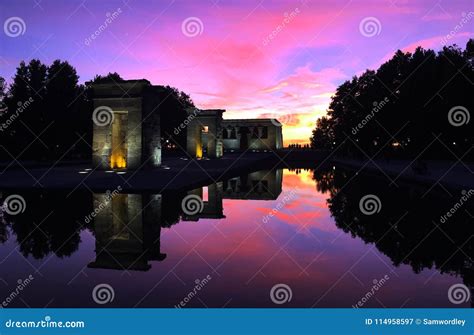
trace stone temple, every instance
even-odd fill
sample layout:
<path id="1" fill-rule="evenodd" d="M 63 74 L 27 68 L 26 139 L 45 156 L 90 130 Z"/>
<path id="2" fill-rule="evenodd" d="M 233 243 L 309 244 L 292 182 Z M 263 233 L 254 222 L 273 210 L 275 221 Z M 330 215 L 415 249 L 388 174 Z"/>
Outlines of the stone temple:
<path id="1" fill-rule="evenodd" d="M 93 115 L 93 164 L 102 170 L 115 169 L 138 169 L 144 167 L 158 167 L 161 163 L 161 147 L 160 114 L 168 112 L 160 109 L 160 102 L 166 98 L 165 92 L 161 86 L 153 86 L 149 81 L 142 79 L 110 83 L 92 84 L 94 110 Z M 203 110 L 197 109 L 188 109 L 187 117 L 175 130 L 175 135 L 184 130 L 187 136 L 187 145 L 186 150 L 190 158 L 218 158 L 223 156 L 225 152 L 242 151 L 269 151 L 281 149 L 283 144 L 282 131 L 282 125 L 275 119 L 223 119 L 224 110 L 220 109 Z"/>

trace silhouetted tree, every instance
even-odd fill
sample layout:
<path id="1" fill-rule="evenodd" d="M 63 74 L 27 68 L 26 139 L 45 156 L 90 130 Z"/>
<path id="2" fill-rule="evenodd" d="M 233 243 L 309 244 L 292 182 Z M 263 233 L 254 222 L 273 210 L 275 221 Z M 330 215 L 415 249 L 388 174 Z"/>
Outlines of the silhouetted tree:
<path id="1" fill-rule="evenodd" d="M 96 75 L 92 81 L 93 85 L 94 84 L 113 83 L 114 82 L 118 83 L 124 81 L 124 80 L 117 72 L 111 73 L 109 72 L 106 76 Z"/>
<path id="2" fill-rule="evenodd" d="M 186 110 L 188 108 L 194 107 L 194 104 L 189 95 L 173 87 L 168 86 L 164 86 L 161 95 L 162 102 L 161 102 L 159 107 L 161 120 L 162 148 L 167 149 L 166 139 L 171 143 L 176 142 L 180 148 L 186 148 L 186 131 L 181 131 L 176 135 L 173 130 L 178 127 L 188 117 Z M 172 136 L 172 140 L 168 137 Z"/>
<path id="3" fill-rule="evenodd" d="M 421 154 L 425 158 L 439 158 L 456 160 L 455 155 L 460 156 L 470 149 L 474 143 L 474 129 L 472 121 L 456 127 L 448 121 L 448 113 L 453 107 L 460 106 L 467 109 L 470 116 L 474 110 L 474 101 L 469 94 L 473 90 L 474 74 L 473 60 L 474 40 L 469 40 L 464 51 L 455 46 L 444 47 L 439 53 L 419 47 L 412 53 L 405 53 L 398 50 L 390 60 L 380 66 L 377 71 L 368 70 L 361 75 L 345 82 L 337 88 L 329 106 L 326 116 L 318 119 L 311 138 L 311 147 L 321 149 L 338 149 L 339 154 L 364 157 L 368 156 L 415 157 Z M 439 135 L 439 139 L 433 143 L 434 137 Z"/>
<path id="4" fill-rule="evenodd" d="M 4 78 L 0 76 L 0 103 L 3 103 L 3 99 L 4 100 L 7 93 L 7 86 Z"/>
<path id="5" fill-rule="evenodd" d="M 415 273 L 434 268 L 443 273 L 459 275 L 468 287 L 472 287 L 474 283 L 472 264 L 473 244 L 468 242 L 474 231 L 469 213 L 474 209 L 474 204 L 468 201 L 463 204 L 465 211 L 458 211 L 446 221 L 440 219 L 450 209 L 445 205 L 454 203 L 465 193 L 459 192 L 453 193 L 453 197 L 449 197 L 441 187 L 434 187 L 429 194 L 424 186 L 408 185 L 391 186 L 383 180 L 378 181 L 374 176 L 361 173 L 355 176 L 353 172 L 339 169 L 315 169 L 313 177 L 317 182 L 316 189 L 328 195 L 328 206 L 338 228 L 355 238 L 359 238 L 368 244 L 374 244 L 380 252 L 388 256 L 396 267 L 407 263 Z M 376 195 L 380 203 L 372 202 L 374 212 L 370 215 L 365 215 L 360 208 L 366 208 L 361 203 L 362 198 L 369 194 Z"/>
<path id="6" fill-rule="evenodd" d="M 5 100 L 8 108 L 7 113 L 4 113 L 0 122 L 8 127 L 2 127 L 2 142 L 8 153 L 3 153 L 4 158 L 13 155 L 17 159 L 41 158 L 41 154 L 45 149 L 45 145 L 42 141 L 40 135 L 45 128 L 44 119 L 44 102 L 47 67 L 38 60 L 34 59 L 27 65 L 22 61 L 18 67 L 8 94 Z"/>
<path id="7" fill-rule="evenodd" d="M 56 60 L 48 67 L 46 85 L 45 110 L 45 122 L 48 130 L 45 134 L 45 142 L 50 146 L 48 158 L 57 159 L 65 155 L 69 157 L 75 153 L 76 149 L 76 144 L 83 144 L 80 138 L 82 124 L 80 121 L 80 104 L 82 100 L 80 87 L 78 85 L 79 78 L 74 67 L 67 62 L 63 62 Z"/>
<path id="8" fill-rule="evenodd" d="M 38 260 L 52 253 L 59 257 L 66 257 L 72 255 L 78 248 L 81 241 L 80 234 L 84 228 L 90 228 L 84 217 L 93 211 L 90 192 L 75 192 L 69 195 L 65 192 L 29 191 L 20 194 L 28 205 L 23 213 L 11 216 L 0 210 L 0 242 L 5 242 L 10 236 L 2 231 L 9 231 L 3 227 L 11 228 L 11 232 L 16 238 L 19 250 L 25 257 L 32 256 Z"/>
<path id="9" fill-rule="evenodd" d="M 4 149 L 0 151 L 0 158 L 4 160 L 38 160 L 45 159 L 52 161 L 76 158 L 89 159 L 91 155 L 92 135 L 92 118 L 93 104 L 90 87 L 78 84 L 79 78 L 75 68 L 65 61 L 56 60 L 49 66 L 44 65 L 38 60 L 33 59 L 28 64 L 21 62 L 7 92 L 3 77 L 0 81 L 0 121 L 1 125 L 0 140 Z M 166 149 L 167 144 L 174 142 L 183 148 L 186 144 L 186 132 L 182 131 L 177 135 L 173 134 L 175 128 L 179 126 L 187 117 L 186 109 L 194 105 L 189 95 L 170 86 L 159 86 L 156 90 L 160 95 L 160 103 L 155 106 L 154 112 L 159 113 L 161 117 L 162 147 Z M 125 80 L 115 71 L 104 76 L 96 75 L 90 84 L 111 83 L 119 83 Z M 172 140 L 167 134 L 172 135 Z"/>

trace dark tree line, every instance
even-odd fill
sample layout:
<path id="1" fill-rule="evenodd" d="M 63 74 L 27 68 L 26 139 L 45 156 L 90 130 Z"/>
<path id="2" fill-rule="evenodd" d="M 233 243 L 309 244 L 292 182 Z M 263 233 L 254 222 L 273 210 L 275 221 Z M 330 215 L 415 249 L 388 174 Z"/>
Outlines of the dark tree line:
<path id="1" fill-rule="evenodd" d="M 474 110 L 474 101 L 472 94 L 474 87 L 474 40 L 470 39 L 464 50 L 454 46 L 444 47 L 439 53 L 419 47 L 412 53 L 397 51 L 394 56 L 375 71 L 367 70 L 360 77 L 355 76 L 338 87 L 332 99 L 326 116 L 318 119 L 311 138 L 311 146 L 316 149 L 338 150 L 341 155 L 366 157 L 365 155 L 380 157 L 416 157 L 423 151 L 421 158 L 455 159 L 453 153 L 459 156 L 468 151 L 474 145 L 474 121 L 467 122 Z M 464 109 L 456 108 L 450 123 L 449 111 L 458 105 Z M 464 159 L 474 157 L 473 152 Z M 439 141 L 434 137 L 439 135 Z"/>
<path id="2" fill-rule="evenodd" d="M 24 213 L 20 215 L 10 215 L 0 210 L 0 245 L 6 242 L 10 239 L 15 238 L 18 249 L 25 257 L 31 256 L 36 259 L 42 259 L 52 253 L 59 257 L 69 257 L 77 251 L 81 242 L 81 232 L 87 228 L 95 237 L 96 224 L 95 220 L 89 221 L 85 219 L 95 208 L 92 195 L 89 191 L 79 191 L 68 194 L 69 192 L 31 191 L 20 193 L 28 205 Z M 184 215 L 181 206 L 182 200 L 187 194 L 183 192 L 178 194 L 163 194 L 160 217 L 143 215 L 143 231 L 152 231 L 158 227 L 164 227 L 169 228 L 179 222 Z M 36 228 L 40 223 L 41 229 Z M 144 200 L 144 204 L 150 203 Z M 0 198 L 0 203 L 4 201 Z"/>
<path id="3" fill-rule="evenodd" d="M 93 106 L 90 86 L 79 84 L 79 78 L 75 68 L 66 61 L 56 60 L 49 66 L 34 58 L 29 63 L 21 62 L 17 69 L 10 85 L 6 84 L 5 79 L 0 77 L 0 160 L 44 160 L 49 161 L 69 159 L 87 159 L 91 158 L 92 134 L 92 118 Z M 161 105 L 155 110 L 161 114 L 162 134 L 169 133 L 186 118 L 186 108 L 194 105 L 190 97 L 177 89 L 169 86 L 165 86 Z M 124 80 L 116 73 L 110 73 L 105 76 L 95 76 L 91 83 L 119 82 Z M 184 132 L 174 140 L 181 144 L 185 144 L 185 134 Z"/>

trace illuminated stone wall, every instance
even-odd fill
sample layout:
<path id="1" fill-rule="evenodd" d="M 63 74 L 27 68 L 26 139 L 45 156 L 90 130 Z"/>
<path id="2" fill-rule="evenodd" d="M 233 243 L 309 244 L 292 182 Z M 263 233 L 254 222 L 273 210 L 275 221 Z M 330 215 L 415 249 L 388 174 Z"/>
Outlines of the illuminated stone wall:
<path id="1" fill-rule="evenodd" d="M 194 118 L 187 124 L 187 151 L 190 156 L 194 158 L 201 158 L 204 156 L 211 158 L 218 158 L 222 156 L 221 126 L 222 120 L 222 114 L 225 110 L 200 110 Z"/>
<path id="2" fill-rule="evenodd" d="M 282 130 L 282 125 L 275 119 L 224 119 L 221 125 L 223 146 L 225 151 L 234 150 L 256 150 L 260 151 L 267 150 L 274 150 L 281 149 L 283 145 Z M 246 140 L 241 138 L 245 136 Z"/>
<path id="3" fill-rule="evenodd" d="M 105 170 L 110 169 L 136 169 L 146 166 L 158 167 L 161 163 L 160 122 L 159 110 L 155 110 L 160 101 L 159 96 L 161 88 L 153 86 L 146 80 L 131 80 L 117 83 L 92 84 L 94 113 L 93 114 L 93 154 L 92 158 L 94 167 Z M 102 119 L 96 114 L 106 113 L 110 110 L 113 114 L 109 123 L 103 122 L 106 115 L 102 114 Z"/>
<path id="4" fill-rule="evenodd" d="M 161 261 L 167 256 L 160 252 L 160 246 L 162 199 L 161 194 L 153 194 L 145 195 L 140 194 L 98 193 L 92 195 L 94 208 L 93 223 L 94 234 L 96 241 L 95 249 L 97 258 L 87 265 L 88 267 L 108 269 L 145 271 L 151 268 L 150 261 Z"/>

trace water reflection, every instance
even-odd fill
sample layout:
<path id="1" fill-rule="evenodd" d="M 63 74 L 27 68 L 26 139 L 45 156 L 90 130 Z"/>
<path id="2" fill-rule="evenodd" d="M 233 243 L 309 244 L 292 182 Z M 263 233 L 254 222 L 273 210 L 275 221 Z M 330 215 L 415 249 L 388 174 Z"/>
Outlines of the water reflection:
<path id="1" fill-rule="evenodd" d="M 150 261 L 162 261 L 166 258 L 166 254 L 161 252 L 160 240 L 162 224 L 163 198 L 162 194 L 139 194 L 93 193 L 93 199 L 95 211 L 93 229 L 96 240 L 96 260 L 87 265 L 91 268 L 146 271 L 151 268 Z M 173 223 L 178 222 L 179 216 L 185 221 L 198 221 L 202 219 L 223 219 L 223 199 L 264 200 L 276 199 L 281 192 L 282 178 L 282 170 L 256 172 L 188 191 L 185 195 L 197 195 L 202 201 L 202 208 L 198 213 L 191 215 L 175 212 Z M 185 196 L 174 198 L 176 203 L 181 203 Z M 169 227 L 170 214 L 168 214 L 166 222 Z M 169 213 L 170 207 L 165 207 Z"/>
<path id="2" fill-rule="evenodd" d="M 4 243 L 15 235 L 19 250 L 24 257 L 32 256 L 36 259 L 40 259 L 52 253 L 59 257 L 68 257 L 77 250 L 81 241 L 79 234 L 81 230 L 93 227 L 84 221 L 84 213 L 92 212 L 92 201 L 90 201 L 90 194 L 81 193 L 71 194 L 67 199 L 63 193 L 53 192 L 31 191 L 27 192 L 14 192 L 24 198 L 27 208 L 21 215 L 9 215 L 4 211 L 0 210 L 0 242 Z M 4 193 L 0 199 L 1 204 L 9 193 Z"/>
<path id="3" fill-rule="evenodd" d="M 463 203 L 464 207 L 459 209 L 448 221 L 440 218 L 453 207 L 466 191 L 449 191 L 441 187 L 430 190 L 425 187 L 399 182 L 397 187 L 386 180 L 377 180 L 375 176 L 361 175 L 355 176 L 353 171 L 332 168 L 330 169 L 314 171 L 313 178 L 317 181 L 316 186 L 318 191 L 329 194 L 328 205 L 337 227 L 354 237 L 359 237 L 367 243 L 375 244 L 378 250 L 389 257 L 395 266 L 409 264 L 415 273 L 434 268 L 441 273 L 454 274 L 460 276 L 466 286 L 470 288 L 472 301 L 474 282 L 473 244 L 471 240 L 474 234 L 473 217 L 474 201 Z M 359 200 L 367 194 L 375 194 L 380 198 L 382 209 L 380 215 L 365 215 L 360 211 Z"/>
<path id="4" fill-rule="evenodd" d="M 163 261 L 167 256 L 160 251 L 162 200 L 161 194 L 142 195 L 136 194 L 117 194 L 113 197 L 106 194 L 93 194 L 94 208 L 101 208 L 95 217 L 93 228 L 96 240 L 96 260 L 87 265 L 91 268 L 145 271 L 151 269 L 150 261 Z"/>
<path id="5" fill-rule="evenodd" d="M 23 214 L 12 216 L 0 211 L 0 244 L 12 246 L 0 250 L 0 257 L 6 261 L 17 247 L 25 259 L 45 260 L 32 268 L 41 269 L 53 256 L 57 259 L 74 258 L 75 252 L 80 253 L 80 258 L 60 266 L 74 268 L 71 272 L 115 270 L 110 278 L 115 278 L 122 273 L 159 271 L 163 279 L 171 272 L 177 277 L 178 285 L 184 275 L 194 279 L 208 274 L 195 264 L 187 265 L 185 273 L 178 276 L 173 270 L 199 245 L 202 249 L 198 256 L 205 261 L 204 268 L 214 274 L 225 269 L 224 263 L 229 262 L 231 278 L 223 280 L 238 293 L 261 275 L 271 282 L 292 279 L 294 288 L 299 285 L 303 291 L 315 294 L 295 302 L 295 307 L 312 306 L 325 298 L 334 282 L 338 282 L 352 264 L 351 253 L 365 253 L 363 244 L 355 246 L 348 238 L 341 239 L 339 233 L 375 245 L 381 257 L 386 254 L 396 268 L 408 264 L 414 273 L 420 273 L 427 269 L 435 269 L 446 276 L 459 276 L 472 292 L 473 282 L 472 244 L 470 240 L 473 234 L 472 218 L 473 206 L 470 202 L 447 222 L 441 223 L 439 219 L 454 203 L 455 196 L 449 197 L 443 189 L 437 189 L 427 192 L 427 187 L 400 184 L 396 186 L 372 177 L 332 168 L 313 171 L 302 170 L 286 171 L 283 178 L 283 170 L 260 171 L 221 181 L 199 188 L 180 193 L 142 194 L 71 192 L 14 192 L 25 198 L 27 209 Z M 375 194 L 381 198 L 382 209 L 378 215 L 368 216 L 361 213 L 358 202 L 365 194 Z M 354 301 L 348 303 L 340 299 L 350 291 L 358 299 L 367 290 L 351 284 L 333 295 L 323 306 L 349 307 Z M 183 212 L 182 201 L 187 195 L 196 195 L 203 201 L 202 211 L 191 215 Z M 203 230 L 206 222 L 227 222 L 231 224 L 218 230 L 220 237 L 206 238 L 210 233 Z M 242 302 L 236 306 L 256 307 L 268 305 L 268 296 L 264 294 L 264 298 Z M 374 277 L 388 273 L 386 264 L 381 267 L 375 262 L 367 265 L 365 272 L 375 271 Z M 177 302 L 174 295 L 166 301 L 150 301 L 147 306 L 173 306 Z M 309 223 L 308 233 L 320 243 L 317 247 L 305 237 L 299 236 Z M 10 264 L 10 277 L 19 278 L 25 274 Z M 288 259 L 279 259 L 282 249 L 297 268 L 289 271 Z M 263 274 L 262 269 L 275 258 L 280 263 Z M 89 252 L 79 251 L 81 244 L 87 245 L 89 240 L 94 244 Z M 163 233 L 174 231 L 178 237 L 163 241 Z M 189 250 L 180 250 L 181 239 Z M 126 301 L 121 306 L 133 306 L 134 302 Z M 266 215 L 275 208 L 279 212 L 271 216 Z M 327 206 L 333 219 L 325 214 Z M 145 287 L 147 278 L 139 277 Z M 11 193 L 3 193 L 0 199 L 4 199 Z M 70 306 L 68 301 L 58 306 Z M 298 236 L 292 244 L 293 234 Z M 167 286 L 177 289 L 174 283 Z M 341 244 L 333 243 L 340 238 Z M 153 288 L 156 281 L 151 277 Z M 85 307 L 89 303 L 80 301 Z M 414 284 L 403 282 L 406 286 Z"/>

